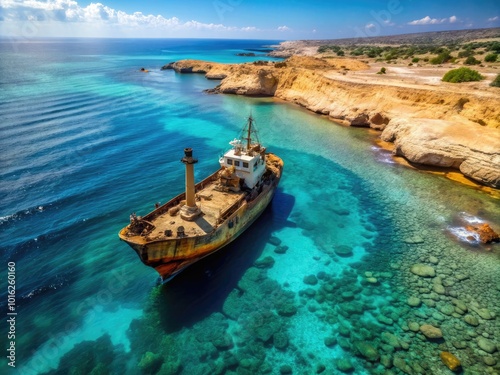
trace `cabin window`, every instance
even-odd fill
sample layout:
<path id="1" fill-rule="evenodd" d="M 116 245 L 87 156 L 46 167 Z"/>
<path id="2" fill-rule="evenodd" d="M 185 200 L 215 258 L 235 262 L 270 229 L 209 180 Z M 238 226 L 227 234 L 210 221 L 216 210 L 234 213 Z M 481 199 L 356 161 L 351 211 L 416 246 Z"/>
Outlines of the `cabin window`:
<path id="1" fill-rule="evenodd" d="M 253 166 L 253 170 L 255 171 L 257 169 L 258 165 L 258 163 L 255 163 Z"/>
<path id="2" fill-rule="evenodd" d="M 243 166 L 244 168 L 248 168 L 249 167 L 249 163 L 247 162 L 243 162 Z"/>
<path id="3" fill-rule="evenodd" d="M 227 164 L 229 165 L 233 165 L 233 160 L 228 158 L 229 159 L 226 159 Z"/>
<path id="4" fill-rule="evenodd" d="M 237 168 L 238 167 L 240 166 L 240 162 L 236 160 L 235 159 L 234 164 Z"/>

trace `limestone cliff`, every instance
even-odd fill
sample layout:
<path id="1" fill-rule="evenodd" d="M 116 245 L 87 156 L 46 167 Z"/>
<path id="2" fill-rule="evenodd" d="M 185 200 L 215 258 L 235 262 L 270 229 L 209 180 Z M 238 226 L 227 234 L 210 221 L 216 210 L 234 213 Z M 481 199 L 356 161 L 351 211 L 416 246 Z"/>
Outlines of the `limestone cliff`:
<path id="1" fill-rule="evenodd" d="M 395 143 L 394 153 L 402 156 L 415 163 L 460 169 L 463 174 L 477 181 L 495 187 L 500 188 L 500 90 L 474 84 L 457 85 L 442 83 L 432 85 L 401 79 L 397 75 L 382 77 L 369 70 L 369 66 L 358 60 L 344 59 L 324 59 L 294 56 L 282 63 L 262 62 L 242 64 L 223 64 L 186 60 L 164 66 L 182 73 L 204 73 L 208 79 L 221 79 L 220 83 L 213 91 L 223 93 L 257 96 L 274 96 L 297 104 L 352 126 L 367 126 L 384 131 L 382 135 L 384 139 Z"/>
<path id="2" fill-rule="evenodd" d="M 392 120 L 383 131 L 381 136 L 384 141 L 394 142 L 395 147 L 394 151 L 396 155 L 403 156 L 411 162 L 419 164 L 459 169 L 465 175 L 488 186 L 500 187 L 500 130 L 491 128 L 477 128 L 481 131 L 472 131 L 469 125 L 449 121 L 414 118 L 410 121 L 406 120 Z"/>

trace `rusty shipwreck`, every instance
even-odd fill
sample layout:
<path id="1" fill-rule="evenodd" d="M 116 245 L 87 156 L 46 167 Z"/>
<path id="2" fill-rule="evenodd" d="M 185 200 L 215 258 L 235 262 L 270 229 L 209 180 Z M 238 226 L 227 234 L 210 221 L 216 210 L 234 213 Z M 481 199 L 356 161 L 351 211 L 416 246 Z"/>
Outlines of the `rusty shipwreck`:
<path id="1" fill-rule="evenodd" d="M 119 232 L 119 237 L 134 249 L 143 263 L 155 269 L 164 281 L 169 279 L 190 265 L 220 249 L 234 240 L 256 220 L 272 200 L 282 174 L 283 162 L 278 156 L 267 152 L 258 139 L 253 119 L 250 115 L 240 137 L 230 142 L 231 148 L 219 159 L 220 169 L 197 184 L 194 180 L 194 164 L 198 162 L 193 156 L 193 149 L 186 148 L 181 162 L 185 164 L 186 171 L 184 192 L 142 217 L 132 214 L 128 225 Z"/>

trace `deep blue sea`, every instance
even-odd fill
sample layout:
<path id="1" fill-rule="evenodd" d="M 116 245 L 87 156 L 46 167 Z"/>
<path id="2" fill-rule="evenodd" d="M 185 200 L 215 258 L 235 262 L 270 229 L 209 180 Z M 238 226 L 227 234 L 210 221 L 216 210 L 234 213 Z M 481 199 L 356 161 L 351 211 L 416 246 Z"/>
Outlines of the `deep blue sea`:
<path id="1" fill-rule="evenodd" d="M 0 215 L 2 342 L 1 373 L 32 374 L 334 374 L 348 372 L 359 374 L 449 374 L 439 357 L 442 350 L 454 353 L 470 375 L 498 372 L 497 349 L 488 352 L 485 340 L 499 348 L 500 290 L 499 245 L 485 246 L 467 237 L 466 224 L 485 220 L 498 228 L 500 221 L 499 199 L 482 191 L 395 163 L 390 153 L 376 146 L 377 132 L 345 127 L 296 106 L 271 99 L 205 94 L 218 83 L 199 76 L 159 70 L 164 64 L 185 58 L 231 63 L 270 59 L 264 54 L 276 41 L 240 40 L 39 39 L 19 41 L 0 40 Z M 169 283 L 157 287 L 157 272 L 143 265 L 132 249 L 118 240 L 117 232 L 128 223 L 130 213 L 144 214 L 183 190 L 184 166 L 179 162 L 185 147 L 192 147 L 198 160 L 195 176 L 198 181 L 218 168 L 218 158 L 252 113 L 262 142 L 285 161 L 284 176 L 274 200 L 258 222 L 227 248 L 187 269 Z M 15 262 L 15 339 L 8 339 L 7 263 Z M 443 340 L 428 340 L 418 328 L 426 323 L 442 329 Z M 416 263 L 435 270 L 434 278 L 422 277 L 410 271 Z M 8 366 L 9 345 L 15 344 L 15 370 Z M 257 57 L 240 57 L 237 52 L 255 52 Z"/>

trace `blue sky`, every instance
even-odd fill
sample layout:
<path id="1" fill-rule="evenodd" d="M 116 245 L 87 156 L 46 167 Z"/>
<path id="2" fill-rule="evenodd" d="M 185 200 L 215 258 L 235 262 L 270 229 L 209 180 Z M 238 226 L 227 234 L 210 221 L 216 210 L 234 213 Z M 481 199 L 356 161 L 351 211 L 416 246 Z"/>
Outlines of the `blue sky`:
<path id="1" fill-rule="evenodd" d="M 0 35 L 18 37 L 50 36 L 129 37 L 164 37 L 278 39 L 283 40 L 306 39 L 327 39 L 386 35 L 430 31 L 492 27 L 500 27 L 500 0 L 440 0 L 346 0 L 340 1 L 296 0 L 104 0 L 97 2 L 82 0 L 0 0 Z"/>

